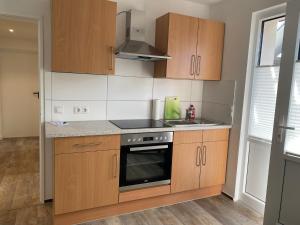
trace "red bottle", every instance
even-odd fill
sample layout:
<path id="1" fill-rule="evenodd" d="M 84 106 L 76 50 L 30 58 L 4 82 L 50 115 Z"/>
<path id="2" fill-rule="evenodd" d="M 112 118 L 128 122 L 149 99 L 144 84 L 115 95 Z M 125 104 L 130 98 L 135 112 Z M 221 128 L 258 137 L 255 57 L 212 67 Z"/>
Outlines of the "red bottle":
<path id="1" fill-rule="evenodd" d="M 188 119 L 191 120 L 195 120 L 196 114 L 195 110 L 196 112 L 196 110 L 194 106 L 194 105 L 191 104 L 188 109 Z"/>

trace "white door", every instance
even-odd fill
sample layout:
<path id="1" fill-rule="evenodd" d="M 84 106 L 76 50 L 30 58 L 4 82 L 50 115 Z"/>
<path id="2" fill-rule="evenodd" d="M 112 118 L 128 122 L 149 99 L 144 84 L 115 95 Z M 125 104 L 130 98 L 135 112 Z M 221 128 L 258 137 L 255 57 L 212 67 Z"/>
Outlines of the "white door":
<path id="1" fill-rule="evenodd" d="M 300 225 L 300 79 L 299 30 L 300 4 L 300 0 L 289 0 L 287 6 L 286 25 L 283 46 L 278 89 L 274 128 L 270 164 L 268 187 L 266 203 L 264 225 L 274 225 L 278 224 L 289 225 Z"/>
<path id="2" fill-rule="evenodd" d="M 10 49 L 8 50 L 0 50 L 0 94 L 1 98 L 0 101 L 2 105 L 2 112 L 0 116 L 2 120 L 2 137 L 5 138 L 39 136 L 39 121 L 40 117 L 39 108 L 39 100 L 36 94 L 34 93 L 39 91 L 38 53 L 37 52 L 27 51 L 23 51 Z"/>

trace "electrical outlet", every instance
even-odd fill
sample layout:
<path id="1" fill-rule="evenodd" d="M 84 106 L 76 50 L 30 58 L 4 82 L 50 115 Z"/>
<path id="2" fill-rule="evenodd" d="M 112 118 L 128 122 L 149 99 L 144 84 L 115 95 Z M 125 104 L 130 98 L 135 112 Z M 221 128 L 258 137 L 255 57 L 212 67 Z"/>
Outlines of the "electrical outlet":
<path id="1" fill-rule="evenodd" d="M 84 114 L 88 114 L 89 112 L 89 107 L 87 106 L 82 106 L 81 109 L 81 113 Z"/>
<path id="2" fill-rule="evenodd" d="M 81 107 L 77 106 L 74 106 L 73 109 L 74 114 L 81 114 L 82 112 Z"/>

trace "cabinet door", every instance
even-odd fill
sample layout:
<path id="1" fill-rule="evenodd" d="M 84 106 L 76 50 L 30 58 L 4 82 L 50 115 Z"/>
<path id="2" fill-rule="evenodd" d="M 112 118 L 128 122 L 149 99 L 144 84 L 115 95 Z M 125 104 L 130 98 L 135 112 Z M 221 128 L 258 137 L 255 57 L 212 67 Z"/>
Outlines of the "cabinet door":
<path id="1" fill-rule="evenodd" d="M 114 74 L 114 56 L 116 28 L 116 3 L 111 1 L 101 0 L 52 0 L 52 70 L 58 72 L 90 73 L 91 74 Z"/>
<path id="2" fill-rule="evenodd" d="M 55 185 L 54 202 L 55 214 L 59 214 L 97 207 L 114 204 L 118 203 L 119 185 L 119 150 L 111 150 L 107 151 L 87 152 L 82 153 L 62 154 L 55 156 Z"/>
<path id="3" fill-rule="evenodd" d="M 227 157 L 228 141 L 221 141 L 217 142 L 204 142 L 201 149 L 201 167 L 200 184 L 200 188 L 210 187 L 212 186 L 221 185 L 225 183 L 226 167 L 227 161 Z"/>
<path id="4" fill-rule="evenodd" d="M 157 32 L 169 32 L 167 37 L 168 53 L 172 58 L 172 59 L 166 61 L 156 62 L 156 71 L 157 68 L 166 66 L 166 70 L 164 70 L 167 78 L 188 79 L 194 79 L 194 65 L 196 53 L 197 43 L 198 20 L 197 18 L 170 13 L 169 16 L 169 22 L 167 25 L 168 30 L 159 30 L 159 20 L 158 23 Z M 163 41 L 163 39 L 156 39 L 156 46 L 160 46 L 160 41 Z"/>
<path id="5" fill-rule="evenodd" d="M 221 78 L 222 58 L 223 54 L 224 38 L 224 27 L 225 29 L 224 23 L 214 21 L 199 19 L 198 39 L 197 52 L 197 70 L 195 78 L 202 80 L 220 80 Z"/>
<path id="6" fill-rule="evenodd" d="M 173 193 L 191 190 L 197 189 L 199 188 L 200 174 L 200 149 L 201 143 L 195 143 L 191 144 L 182 144 L 174 145 L 173 148 L 172 172 L 171 183 L 171 193 Z"/>

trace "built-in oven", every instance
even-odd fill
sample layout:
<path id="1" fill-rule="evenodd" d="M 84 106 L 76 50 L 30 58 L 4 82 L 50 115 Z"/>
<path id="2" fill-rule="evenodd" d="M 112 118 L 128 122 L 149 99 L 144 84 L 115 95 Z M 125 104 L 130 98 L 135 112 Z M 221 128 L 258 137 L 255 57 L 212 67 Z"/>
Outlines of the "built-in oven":
<path id="1" fill-rule="evenodd" d="M 130 134 L 126 134 L 121 136 L 120 181 L 120 191 L 124 191 L 146 187 L 161 185 L 166 184 L 170 184 L 172 160 L 173 136 L 173 132 L 162 132 L 160 133 L 150 133 Z"/>

